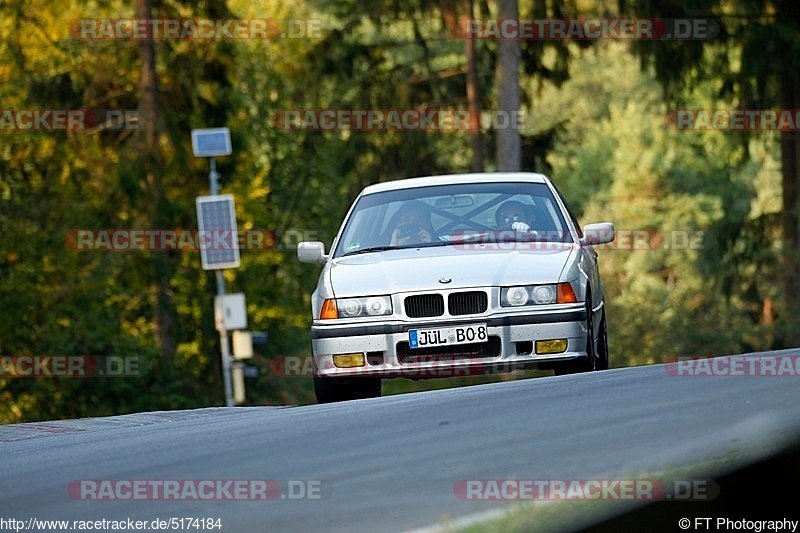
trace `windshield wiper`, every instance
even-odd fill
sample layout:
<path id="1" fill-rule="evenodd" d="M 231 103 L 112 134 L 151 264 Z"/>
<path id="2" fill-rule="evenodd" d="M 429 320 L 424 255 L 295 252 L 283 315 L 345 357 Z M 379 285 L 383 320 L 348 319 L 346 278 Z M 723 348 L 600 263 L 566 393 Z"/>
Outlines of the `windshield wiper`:
<path id="1" fill-rule="evenodd" d="M 342 254 L 342 257 L 359 254 L 392 250 L 399 250 L 406 249 L 404 250 L 422 248 L 453 245 L 456 242 L 440 241 L 434 241 L 427 243 L 420 243 L 404 246 L 379 246 L 366 248 L 352 251 Z"/>
<path id="2" fill-rule="evenodd" d="M 420 243 L 404 246 L 378 246 L 365 248 L 344 253 L 341 257 L 360 254 L 391 250 L 410 249 L 436 247 L 451 246 L 476 240 L 478 243 L 495 242 L 497 241 L 485 241 L 479 240 L 492 233 L 485 232 L 480 234 L 464 236 L 458 239 L 439 241 L 434 241 L 426 243 Z"/>
<path id="3" fill-rule="evenodd" d="M 408 247 L 394 246 L 375 246 L 352 251 L 342 254 L 342 257 L 359 254 L 375 252 L 391 250 L 404 249 Z"/>

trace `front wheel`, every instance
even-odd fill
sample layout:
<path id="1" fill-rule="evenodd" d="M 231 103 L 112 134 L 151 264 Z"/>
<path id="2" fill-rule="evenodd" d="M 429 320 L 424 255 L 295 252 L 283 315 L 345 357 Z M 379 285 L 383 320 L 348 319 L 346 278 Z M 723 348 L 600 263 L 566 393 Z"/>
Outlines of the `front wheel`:
<path id="1" fill-rule="evenodd" d="M 595 370 L 608 370 L 610 366 L 609 350 L 608 347 L 607 332 L 605 314 L 604 308 L 600 324 L 599 337 L 597 341 L 597 358 Z"/>
<path id="2" fill-rule="evenodd" d="M 380 378 L 341 378 L 319 377 L 315 375 L 313 378 L 314 389 L 317 403 L 329 403 L 356 399 L 377 397 L 381 397 L 381 382 Z"/>

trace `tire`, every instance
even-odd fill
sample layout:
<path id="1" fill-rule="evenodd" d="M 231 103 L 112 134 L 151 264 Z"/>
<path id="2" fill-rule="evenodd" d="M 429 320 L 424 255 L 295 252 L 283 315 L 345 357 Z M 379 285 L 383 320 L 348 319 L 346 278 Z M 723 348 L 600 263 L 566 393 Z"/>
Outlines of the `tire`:
<path id="1" fill-rule="evenodd" d="M 608 346 L 606 322 L 605 313 L 605 309 L 603 309 L 600 327 L 599 337 L 597 341 L 597 358 L 595 370 L 608 370 L 610 366 L 610 360 Z"/>
<path id="2" fill-rule="evenodd" d="M 553 369 L 556 376 L 573 374 L 593 371 L 598 369 L 593 336 L 593 321 L 591 296 L 588 296 L 588 288 L 587 291 L 587 356 L 586 358 L 559 364 Z"/>
<path id="3" fill-rule="evenodd" d="M 354 399 L 381 397 L 381 382 L 380 378 L 358 378 L 348 379 L 321 377 L 314 375 L 313 382 L 316 399 L 319 404 L 353 400 Z"/>
<path id="4" fill-rule="evenodd" d="M 322 378 L 315 375 L 313 379 L 314 390 L 316 399 L 319 404 L 335 402 L 347 400 L 349 395 L 348 390 L 335 380 L 330 378 Z"/>

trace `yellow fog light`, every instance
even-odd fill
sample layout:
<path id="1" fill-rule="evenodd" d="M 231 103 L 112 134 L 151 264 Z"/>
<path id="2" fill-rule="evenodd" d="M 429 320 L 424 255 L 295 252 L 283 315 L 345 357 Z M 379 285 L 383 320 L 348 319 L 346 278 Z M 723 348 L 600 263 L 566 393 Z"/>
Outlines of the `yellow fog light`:
<path id="1" fill-rule="evenodd" d="M 567 350 L 567 339 L 555 339 L 553 340 L 537 340 L 535 343 L 535 350 L 537 354 L 546 354 L 561 353 Z"/>
<path id="2" fill-rule="evenodd" d="M 341 354 L 333 356 L 333 361 L 335 366 L 341 368 L 348 368 L 365 366 L 365 357 L 363 353 L 354 353 L 350 354 Z"/>

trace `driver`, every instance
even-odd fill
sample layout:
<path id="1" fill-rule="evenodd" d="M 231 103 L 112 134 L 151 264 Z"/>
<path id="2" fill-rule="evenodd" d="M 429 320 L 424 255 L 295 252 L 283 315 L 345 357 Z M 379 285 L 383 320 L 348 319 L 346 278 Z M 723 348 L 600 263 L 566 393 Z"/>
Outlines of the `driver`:
<path id="1" fill-rule="evenodd" d="M 396 220 L 395 227 L 391 235 L 390 246 L 401 246 L 432 242 L 435 231 L 432 226 L 430 210 L 426 204 L 417 200 L 407 202 L 400 207 Z"/>
<path id="2" fill-rule="evenodd" d="M 512 230 L 516 232 L 531 232 L 531 227 L 529 222 L 532 222 L 531 217 L 528 216 L 528 211 L 526 206 L 520 202 L 512 200 L 503 203 L 495 213 L 495 217 L 498 230 Z"/>

